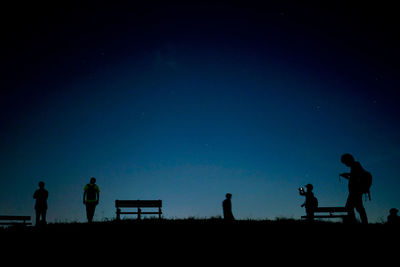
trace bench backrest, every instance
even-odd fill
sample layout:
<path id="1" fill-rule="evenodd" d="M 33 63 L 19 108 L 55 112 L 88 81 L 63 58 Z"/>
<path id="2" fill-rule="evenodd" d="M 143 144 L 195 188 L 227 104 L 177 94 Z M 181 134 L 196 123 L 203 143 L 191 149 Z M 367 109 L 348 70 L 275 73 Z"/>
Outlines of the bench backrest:
<path id="1" fill-rule="evenodd" d="M 156 207 L 161 208 L 162 206 L 162 200 L 116 200 L 115 203 L 115 207 L 118 208 L 124 207 L 127 208 L 131 208 L 150 207 Z"/>

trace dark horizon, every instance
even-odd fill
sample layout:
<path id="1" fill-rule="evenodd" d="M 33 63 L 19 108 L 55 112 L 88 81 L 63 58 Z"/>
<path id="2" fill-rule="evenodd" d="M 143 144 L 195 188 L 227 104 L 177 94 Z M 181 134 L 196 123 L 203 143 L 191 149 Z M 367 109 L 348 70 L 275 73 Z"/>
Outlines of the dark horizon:
<path id="1" fill-rule="evenodd" d="M 210 3 L 122 3 L 71 6 L 26 5 L 5 7 L 7 15 L 2 18 L 0 117 L 1 127 L 0 214 L 34 215 L 32 196 L 40 180 L 44 181 L 49 192 L 48 207 L 48 221 L 84 221 L 85 211 L 82 201 L 83 187 L 95 176 L 101 191 L 100 203 L 96 210 L 95 220 L 115 217 L 114 200 L 119 199 L 162 199 L 166 218 L 207 217 L 222 215 L 222 202 L 226 193 L 232 193 L 232 208 L 235 218 L 299 218 L 306 213 L 300 206 L 304 200 L 298 193 L 298 187 L 311 183 L 321 206 L 344 206 L 347 195 L 347 182 L 338 180 L 338 174 L 349 171 L 340 161 L 341 154 L 350 153 L 373 175 L 372 202 L 364 202 L 370 222 L 385 221 L 390 208 L 399 208 L 400 169 L 399 82 L 400 43 L 396 33 L 400 21 L 393 6 L 300 3 L 228 4 L 217 1 Z"/>

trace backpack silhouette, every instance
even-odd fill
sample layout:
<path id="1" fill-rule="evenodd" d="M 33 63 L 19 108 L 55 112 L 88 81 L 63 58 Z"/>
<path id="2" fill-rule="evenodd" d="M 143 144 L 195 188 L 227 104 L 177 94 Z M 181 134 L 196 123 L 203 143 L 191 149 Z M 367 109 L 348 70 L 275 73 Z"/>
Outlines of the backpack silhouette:
<path id="1" fill-rule="evenodd" d="M 365 170 L 364 169 L 360 182 L 360 189 L 362 194 L 368 195 L 369 200 L 371 200 L 370 192 L 370 188 L 372 184 L 372 177 L 371 173 Z"/>
<path id="2" fill-rule="evenodd" d="M 316 209 L 318 206 L 318 199 L 313 195 L 310 200 L 310 206 L 314 209 Z"/>
<path id="3" fill-rule="evenodd" d="M 86 191 L 87 197 L 87 199 L 90 200 L 95 200 L 97 195 L 95 194 L 97 194 L 96 185 L 94 184 L 88 184 L 87 193 Z"/>

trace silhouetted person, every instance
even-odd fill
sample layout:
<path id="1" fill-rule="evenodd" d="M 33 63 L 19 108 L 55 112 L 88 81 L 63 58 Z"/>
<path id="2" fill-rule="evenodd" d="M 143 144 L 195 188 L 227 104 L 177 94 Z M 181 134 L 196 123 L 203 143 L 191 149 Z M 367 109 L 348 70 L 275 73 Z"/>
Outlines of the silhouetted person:
<path id="1" fill-rule="evenodd" d="M 226 199 L 224 200 L 222 204 L 223 208 L 223 212 L 224 220 L 227 221 L 233 221 L 234 219 L 234 217 L 232 211 L 232 207 L 231 200 L 232 194 L 228 193 L 226 195 Z"/>
<path id="2" fill-rule="evenodd" d="M 399 227 L 400 223 L 400 218 L 397 213 L 398 213 L 398 209 L 394 208 L 393 208 L 388 212 L 390 212 L 389 216 L 387 218 L 387 224 L 394 225 L 398 225 Z"/>
<path id="3" fill-rule="evenodd" d="M 48 206 L 47 205 L 48 191 L 43 187 L 45 186 L 44 182 L 40 181 L 38 184 L 39 188 L 34 193 L 33 198 L 37 201 L 35 202 L 36 220 L 36 226 L 40 225 L 44 225 L 47 223 L 46 220 L 46 215 Z"/>
<path id="4" fill-rule="evenodd" d="M 313 220 L 314 218 L 314 212 L 315 210 L 318 206 L 318 201 L 313 192 L 312 193 L 313 187 L 313 185 L 312 184 L 308 184 L 304 187 L 306 187 L 306 191 L 305 192 L 303 187 L 299 188 L 299 192 L 301 196 L 305 196 L 305 201 L 301 206 L 301 207 L 305 207 L 307 217 L 309 220 Z"/>
<path id="5" fill-rule="evenodd" d="M 343 173 L 339 175 L 348 180 L 348 186 L 349 194 L 346 203 L 346 208 L 349 209 L 349 215 L 351 220 L 355 221 L 355 215 L 354 208 L 356 209 L 360 216 L 362 224 L 367 224 L 368 222 L 367 215 L 365 209 L 363 205 L 363 201 L 362 196 L 363 194 L 361 186 L 361 181 L 363 178 L 365 171 L 359 162 L 355 161 L 354 157 L 350 154 L 347 153 L 341 156 L 341 162 L 348 167 L 350 167 L 350 173 Z"/>
<path id="6" fill-rule="evenodd" d="M 96 178 L 92 177 L 89 184 L 85 185 L 84 190 L 83 198 L 83 202 L 86 206 L 86 210 L 87 218 L 88 222 L 91 223 L 93 219 L 95 211 L 95 209 L 99 202 L 100 189 L 99 188 L 96 184 Z"/>

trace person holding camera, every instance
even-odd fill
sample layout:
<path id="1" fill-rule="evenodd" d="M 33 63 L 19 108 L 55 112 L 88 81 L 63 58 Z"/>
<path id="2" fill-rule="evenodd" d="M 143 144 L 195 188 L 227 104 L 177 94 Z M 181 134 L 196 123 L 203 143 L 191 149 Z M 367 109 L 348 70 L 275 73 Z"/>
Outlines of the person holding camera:
<path id="1" fill-rule="evenodd" d="M 301 206 L 301 207 L 305 207 L 306 211 L 307 218 L 310 220 L 313 220 L 314 218 L 314 212 L 315 210 L 318 206 L 318 201 L 313 192 L 313 186 L 312 184 L 308 184 L 304 187 L 306 187 L 306 192 L 303 187 L 300 187 L 299 189 L 299 193 L 301 196 L 305 196 L 305 201 Z"/>

